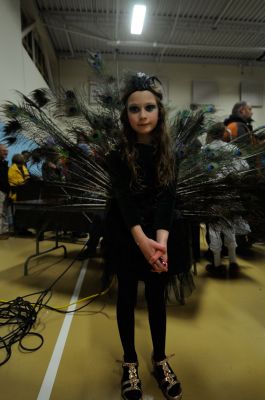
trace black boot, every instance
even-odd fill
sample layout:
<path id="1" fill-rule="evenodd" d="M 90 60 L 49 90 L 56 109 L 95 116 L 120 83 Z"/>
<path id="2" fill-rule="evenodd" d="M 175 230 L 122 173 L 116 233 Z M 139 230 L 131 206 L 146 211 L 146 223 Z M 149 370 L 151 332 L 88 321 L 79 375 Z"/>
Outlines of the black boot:
<path id="1" fill-rule="evenodd" d="M 133 363 L 129 363 L 123 362 L 122 364 L 123 370 L 123 374 L 121 382 L 121 394 L 123 399 L 126 400 L 140 400 L 142 399 L 142 395 L 141 382 L 138 375 L 138 364 L 137 362 Z"/>

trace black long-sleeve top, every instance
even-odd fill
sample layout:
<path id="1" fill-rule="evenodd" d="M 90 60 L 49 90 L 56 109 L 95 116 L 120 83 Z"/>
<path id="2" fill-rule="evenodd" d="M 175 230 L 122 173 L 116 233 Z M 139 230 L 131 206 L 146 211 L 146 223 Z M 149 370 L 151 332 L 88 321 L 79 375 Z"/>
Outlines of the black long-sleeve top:
<path id="1" fill-rule="evenodd" d="M 150 267 L 139 248 L 135 243 L 131 231 L 132 227 L 139 224 L 148 237 L 156 240 L 156 230 L 163 229 L 170 231 L 167 245 L 170 275 L 183 274 L 189 273 L 191 263 L 189 235 L 189 227 L 186 222 L 177 218 L 174 212 L 176 192 L 176 182 L 162 188 L 157 186 L 156 171 L 156 162 L 153 145 L 137 144 L 138 155 L 137 160 L 140 181 L 139 185 L 131 184 L 131 174 L 126 161 L 122 159 L 121 152 L 117 149 L 109 155 L 107 160 L 112 186 L 112 196 L 106 216 L 104 237 L 106 266 L 120 275 L 130 273 L 140 279 L 144 279 L 144 274 L 150 272 Z"/>
<path id="2" fill-rule="evenodd" d="M 125 224 L 129 230 L 136 225 L 147 226 L 151 227 L 155 230 L 160 229 L 170 230 L 175 202 L 175 183 L 160 189 L 156 182 L 156 164 L 155 160 L 154 149 L 152 145 L 141 144 L 137 144 L 137 149 L 138 155 L 137 160 L 139 175 L 139 183 L 131 185 L 131 173 L 126 162 L 122 158 L 119 150 L 113 151 L 108 158 L 108 164 L 113 190 L 113 196 L 110 207 L 110 212 L 114 212 L 117 217 L 121 215 Z"/>

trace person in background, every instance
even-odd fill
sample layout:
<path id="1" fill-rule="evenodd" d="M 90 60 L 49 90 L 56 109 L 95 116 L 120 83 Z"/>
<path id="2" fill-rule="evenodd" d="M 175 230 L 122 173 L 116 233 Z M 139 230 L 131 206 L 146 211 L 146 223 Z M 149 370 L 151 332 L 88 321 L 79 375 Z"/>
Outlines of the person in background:
<path id="1" fill-rule="evenodd" d="M 23 155 L 21 154 L 15 154 L 12 158 L 12 164 L 9 168 L 8 173 L 8 179 L 11 191 L 10 193 L 10 197 L 12 201 L 16 201 L 17 197 L 17 188 L 21 187 L 22 186 L 30 179 L 30 175 L 28 170 L 25 165 L 25 161 Z"/>
<path id="2" fill-rule="evenodd" d="M 240 230 L 242 231 L 249 232 L 250 228 L 246 221 L 243 220 L 241 216 L 236 219 L 227 221 L 220 220 L 209 224 L 209 247 L 213 254 L 213 263 L 206 265 L 206 271 L 213 275 L 224 275 L 226 272 L 226 267 L 221 263 L 222 239 L 221 235 L 223 234 L 224 240 L 224 245 L 228 248 L 229 268 L 230 274 L 234 274 L 238 272 L 239 267 L 237 263 L 236 254 L 236 249 L 237 245 L 236 238 L 236 231 Z M 231 153 L 235 156 L 238 151 L 237 147 L 231 144 L 225 143 L 223 139 L 226 128 L 223 123 L 216 123 L 208 130 L 206 141 L 206 145 L 202 147 L 202 151 L 211 155 L 211 160 L 218 159 L 222 154 L 225 158 L 226 153 Z M 217 179 L 221 179 L 230 174 L 236 174 L 241 171 L 250 169 L 248 163 L 242 158 L 234 156 L 233 161 L 221 167 L 217 175 Z"/>
<path id="3" fill-rule="evenodd" d="M 30 175 L 28 170 L 25 165 L 25 161 L 22 154 L 15 154 L 12 158 L 12 163 L 8 171 L 8 179 L 10 187 L 9 197 L 12 202 L 18 201 L 19 193 L 20 191 L 21 196 L 25 186 L 30 180 Z M 17 227 L 14 220 L 13 225 L 14 223 L 15 234 L 25 236 L 33 236 L 33 233 L 24 226 Z"/>
<path id="4" fill-rule="evenodd" d="M 251 104 L 246 101 L 241 101 L 234 104 L 231 115 L 223 121 L 227 129 L 225 131 L 223 140 L 226 142 L 234 141 L 235 145 L 240 147 L 246 145 L 257 145 L 257 135 L 253 134 L 253 125 L 252 127 L 253 120 L 252 118 L 253 114 L 253 110 Z M 236 236 L 238 245 L 237 250 L 238 254 L 243 254 L 248 253 L 250 246 L 251 248 L 252 242 L 249 236 L 240 234 Z M 257 168 L 257 160 L 259 159 L 251 158 L 247 161 L 251 170 Z"/>
<path id="5" fill-rule="evenodd" d="M 252 133 L 253 129 L 252 124 L 253 121 L 252 116 L 253 114 L 252 107 L 249 103 L 245 101 L 240 101 L 242 102 L 238 102 L 233 106 L 231 115 L 226 119 L 224 120 L 224 124 L 227 128 L 224 133 L 223 141 L 229 142 L 235 139 L 242 141 L 246 143 L 253 143 L 253 137 Z"/>
<path id="6" fill-rule="evenodd" d="M 51 147 L 47 153 L 46 158 L 42 165 L 42 177 L 44 181 L 49 182 L 60 181 L 64 181 L 64 175 L 63 166 L 61 161 L 60 156 L 57 151 L 56 148 Z"/>
<path id="7" fill-rule="evenodd" d="M 1 240 L 9 238 L 8 217 L 8 196 L 9 192 L 8 171 L 8 163 L 6 160 L 8 154 L 8 150 L 6 146 L 0 143 L 0 238 Z"/>
<path id="8" fill-rule="evenodd" d="M 257 172 L 261 175 L 265 176 L 265 155 L 264 153 L 262 154 L 258 154 L 256 158 L 256 164 Z M 256 135 L 256 138 L 257 150 L 260 150 L 257 148 L 261 147 L 264 147 L 265 143 L 265 132 L 261 132 L 261 133 Z"/>
<path id="9" fill-rule="evenodd" d="M 118 282 L 117 317 L 118 327 L 123 350 L 121 393 L 124 400 L 142 400 L 142 389 L 138 371 L 138 359 L 135 347 L 135 323 L 134 314 L 137 297 L 138 280 L 142 280 L 145 285 L 145 290 L 153 348 L 152 358 L 153 372 L 161 390 L 167 399 L 178 400 L 182 397 L 181 385 L 171 367 L 165 354 L 166 334 L 166 309 L 165 290 L 169 272 L 175 266 L 176 258 L 171 252 L 175 247 L 175 238 L 171 241 L 170 236 L 178 227 L 172 225 L 175 203 L 176 178 L 173 148 L 166 126 L 165 111 L 157 78 L 138 73 L 128 80 L 122 100 L 123 108 L 121 113 L 122 131 L 121 145 L 108 154 L 107 160 L 113 191 L 105 221 L 104 250 L 106 267 L 114 270 L 117 274 Z"/>
<path id="10" fill-rule="evenodd" d="M 24 150 L 20 153 L 23 155 L 26 167 L 27 167 L 27 163 L 29 162 L 31 156 L 31 152 L 27 150 Z"/>

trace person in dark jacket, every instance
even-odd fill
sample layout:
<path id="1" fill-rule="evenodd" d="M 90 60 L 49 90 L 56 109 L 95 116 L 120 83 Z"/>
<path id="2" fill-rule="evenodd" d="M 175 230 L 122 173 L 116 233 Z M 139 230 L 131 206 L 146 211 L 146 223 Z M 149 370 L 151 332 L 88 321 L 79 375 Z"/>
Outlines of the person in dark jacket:
<path id="1" fill-rule="evenodd" d="M 63 181 L 64 179 L 63 169 L 59 154 L 58 153 L 56 149 L 57 148 L 50 148 L 48 152 L 47 151 L 46 159 L 42 165 L 42 176 L 44 181 L 49 182 Z"/>
<path id="2" fill-rule="evenodd" d="M 9 235 L 8 220 L 8 197 L 10 186 L 9 188 L 8 175 L 8 163 L 6 160 L 8 154 L 8 150 L 6 146 L 0 143 L 0 239 L 8 239 Z"/>
<path id="3" fill-rule="evenodd" d="M 104 242 L 106 265 L 116 271 L 118 282 L 117 319 L 119 332 L 124 354 L 122 363 L 123 373 L 121 384 L 122 398 L 126 400 L 142 400 L 141 382 L 138 373 L 138 359 L 134 343 L 135 331 L 134 313 L 137 296 L 138 281 L 142 280 L 145 285 L 145 290 L 153 348 L 152 360 L 155 377 L 166 399 L 180 399 L 182 395 L 181 385 L 169 364 L 165 353 L 166 331 L 166 316 L 165 289 L 168 275 L 175 266 L 175 255 L 173 250 L 176 245 L 172 227 L 174 212 L 176 187 L 174 157 L 165 122 L 165 111 L 157 78 L 138 73 L 128 80 L 122 100 L 123 106 L 121 121 L 123 126 L 121 144 L 109 154 L 107 161 L 113 190 L 112 196 L 106 216 Z"/>
<path id="4" fill-rule="evenodd" d="M 236 103 L 233 107 L 231 115 L 226 119 L 224 120 L 224 124 L 227 128 L 224 135 L 223 141 L 229 142 L 235 139 L 239 139 L 244 141 L 246 143 L 252 143 L 253 138 L 252 131 L 253 131 L 252 122 L 253 122 L 252 117 L 253 113 L 251 105 L 245 101 L 241 101 Z"/>

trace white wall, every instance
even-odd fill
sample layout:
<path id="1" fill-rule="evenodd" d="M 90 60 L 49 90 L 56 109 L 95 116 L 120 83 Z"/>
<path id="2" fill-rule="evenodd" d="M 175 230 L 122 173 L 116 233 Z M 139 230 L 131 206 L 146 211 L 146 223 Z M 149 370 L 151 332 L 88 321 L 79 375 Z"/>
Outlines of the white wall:
<path id="1" fill-rule="evenodd" d="M 246 80 L 258 82 L 262 85 L 265 85 L 265 70 L 261 68 L 255 68 L 247 67 L 207 65 L 183 64 L 179 64 L 169 63 L 165 64 L 159 63 L 120 62 L 119 65 L 120 76 L 125 70 L 139 71 L 156 74 L 159 77 L 168 85 L 169 105 L 174 109 L 181 109 L 189 106 L 192 100 L 192 80 L 200 80 L 217 81 L 219 92 L 216 104 L 217 111 L 215 115 L 218 120 L 222 120 L 230 114 L 233 105 L 240 100 L 239 95 L 239 85 L 242 80 Z M 85 61 L 60 60 L 60 82 L 62 86 L 68 89 L 73 88 L 77 88 L 85 82 L 95 79 L 93 72 L 90 67 Z M 253 117 L 255 121 L 254 126 L 255 127 L 265 124 L 264 101 L 264 93 L 263 96 L 263 107 L 253 109 L 254 113 Z M 113 63 L 106 63 L 105 69 L 116 75 L 116 65 Z"/>
<path id="2" fill-rule="evenodd" d="M 20 9 L 20 0 L 1 0 L 0 3 L 0 104 L 6 100 L 14 100 L 18 98 L 14 90 L 19 90 L 26 94 L 38 87 L 47 87 L 47 84 L 27 53 L 22 44 Z"/>

